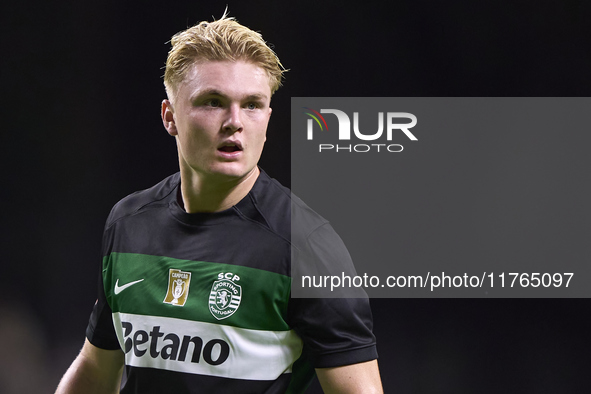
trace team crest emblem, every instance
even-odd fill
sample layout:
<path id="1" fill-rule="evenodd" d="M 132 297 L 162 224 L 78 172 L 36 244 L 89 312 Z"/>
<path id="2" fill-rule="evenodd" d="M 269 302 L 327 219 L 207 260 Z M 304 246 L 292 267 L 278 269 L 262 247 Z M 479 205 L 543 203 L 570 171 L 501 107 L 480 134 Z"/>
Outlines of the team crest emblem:
<path id="1" fill-rule="evenodd" d="M 240 279 L 238 276 L 231 273 L 217 275 L 219 280 L 214 281 L 210 294 L 209 301 L 209 307 L 210 311 L 215 318 L 219 320 L 225 319 L 234 314 L 240 305 L 242 294 L 242 287 L 234 282 Z"/>
<path id="2" fill-rule="evenodd" d="M 186 302 L 188 296 L 191 277 L 191 273 L 175 269 L 170 269 L 169 272 L 168 284 L 168 288 L 167 293 L 163 302 L 169 304 L 179 306 L 184 306 Z"/>

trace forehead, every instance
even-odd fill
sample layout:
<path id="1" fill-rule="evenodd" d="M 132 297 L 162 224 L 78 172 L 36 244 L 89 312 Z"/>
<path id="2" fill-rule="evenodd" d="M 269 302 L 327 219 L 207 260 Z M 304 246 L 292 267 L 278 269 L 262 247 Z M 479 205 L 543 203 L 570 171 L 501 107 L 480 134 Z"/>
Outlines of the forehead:
<path id="1" fill-rule="evenodd" d="M 179 86 L 178 94 L 193 97 L 208 91 L 215 91 L 231 97 L 251 96 L 253 95 L 264 96 L 270 99 L 271 95 L 270 79 L 266 71 L 261 67 L 249 62 L 240 60 L 236 61 L 208 61 L 195 63 L 189 70 Z"/>

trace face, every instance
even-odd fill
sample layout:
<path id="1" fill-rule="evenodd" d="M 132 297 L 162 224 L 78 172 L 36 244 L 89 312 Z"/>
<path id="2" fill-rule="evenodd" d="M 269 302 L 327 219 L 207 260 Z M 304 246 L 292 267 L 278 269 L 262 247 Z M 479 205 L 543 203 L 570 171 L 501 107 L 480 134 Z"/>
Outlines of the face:
<path id="1" fill-rule="evenodd" d="M 176 137 L 181 170 L 206 180 L 238 180 L 247 177 L 255 171 L 266 139 L 266 131 L 271 113 L 270 103 L 271 93 L 268 76 L 263 69 L 251 63 L 243 61 L 207 61 L 193 66 L 177 89 L 177 94 L 172 104 L 166 99 L 162 105 L 162 120 L 169 134 Z"/>

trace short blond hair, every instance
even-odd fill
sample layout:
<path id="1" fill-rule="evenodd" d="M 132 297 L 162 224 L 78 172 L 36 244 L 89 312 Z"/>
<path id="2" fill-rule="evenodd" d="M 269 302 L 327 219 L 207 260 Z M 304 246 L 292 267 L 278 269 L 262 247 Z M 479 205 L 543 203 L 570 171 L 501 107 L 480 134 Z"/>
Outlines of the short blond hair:
<path id="1" fill-rule="evenodd" d="M 172 99 L 179 85 L 193 65 L 201 61 L 234 61 L 241 60 L 248 61 L 264 69 L 268 75 L 272 95 L 281 85 L 281 81 L 285 70 L 274 51 L 264 41 L 261 34 L 250 29 L 238 23 L 234 18 L 228 17 L 224 14 L 221 19 L 211 22 L 203 21 L 196 25 L 174 35 L 171 40 L 172 47 L 168 54 L 164 77 L 164 82 L 168 98 Z"/>

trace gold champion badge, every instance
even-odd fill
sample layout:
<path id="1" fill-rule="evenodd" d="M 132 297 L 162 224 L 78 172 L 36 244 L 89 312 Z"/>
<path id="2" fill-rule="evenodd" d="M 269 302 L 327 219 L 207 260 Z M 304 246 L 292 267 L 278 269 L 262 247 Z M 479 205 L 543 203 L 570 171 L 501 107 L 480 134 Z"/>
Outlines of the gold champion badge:
<path id="1" fill-rule="evenodd" d="M 191 274 L 190 272 L 184 272 L 180 270 L 174 269 L 170 269 L 169 272 L 168 284 L 168 288 L 167 293 L 163 302 L 169 304 L 179 306 L 184 306 L 188 297 Z"/>

